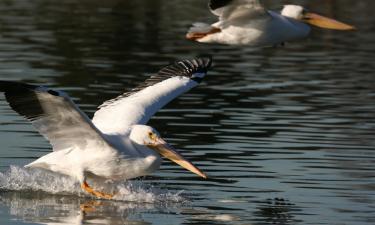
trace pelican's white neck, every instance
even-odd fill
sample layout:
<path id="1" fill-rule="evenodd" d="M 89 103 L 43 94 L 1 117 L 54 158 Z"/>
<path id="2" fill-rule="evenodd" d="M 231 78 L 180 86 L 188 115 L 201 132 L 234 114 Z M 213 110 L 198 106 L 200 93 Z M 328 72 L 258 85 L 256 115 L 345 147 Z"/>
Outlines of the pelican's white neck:
<path id="1" fill-rule="evenodd" d="M 302 6 L 296 5 L 285 5 L 281 12 L 281 15 L 287 17 L 288 17 L 299 20 L 302 19 L 303 15 L 304 9 Z"/>

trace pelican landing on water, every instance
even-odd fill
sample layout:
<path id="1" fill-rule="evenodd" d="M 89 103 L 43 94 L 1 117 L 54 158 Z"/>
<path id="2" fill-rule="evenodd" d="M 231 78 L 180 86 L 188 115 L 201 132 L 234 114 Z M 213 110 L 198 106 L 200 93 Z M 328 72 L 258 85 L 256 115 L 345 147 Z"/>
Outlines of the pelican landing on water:
<path id="1" fill-rule="evenodd" d="M 308 11 L 301 6 L 295 5 L 285 5 L 280 14 L 276 12 L 264 9 L 258 0 L 209 0 L 209 7 L 212 13 L 219 17 L 219 21 L 211 25 L 204 23 L 196 23 L 191 27 L 186 36 L 187 39 L 207 43 L 217 43 L 235 45 L 270 46 L 280 44 L 289 41 L 300 39 L 307 37 L 311 29 L 310 25 L 318 26 L 322 28 L 342 30 L 351 30 L 355 29 L 354 27 L 340 22 Z"/>
<path id="2" fill-rule="evenodd" d="M 66 93 L 45 87 L 9 81 L 0 81 L 0 91 L 5 92 L 5 97 L 12 109 L 28 119 L 32 124 L 51 144 L 54 151 L 24 166 L 44 169 L 70 176 L 78 180 L 85 191 L 97 197 L 111 199 L 114 195 L 94 190 L 87 182 L 87 178 L 101 178 L 115 180 L 132 178 L 148 174 L 158 169 L 161 163 L 161 156 L 168 158 L 181 166 L 206 179 L 206 175 L 181 155 L 166 142 L 154 128 L 146 125 L 151 116 L 166 104 L 178 96 L 196 86 L 201 82 L 211 64 L 211 58 L 195 58 L 197 59 L 179 61 L 160 70 L 156 75 L 152 76 L 139 86 L 129 92 L 123 94 L 114 99 L 104 102 L 95 113 L 92 121 L 76 106 Z"/>

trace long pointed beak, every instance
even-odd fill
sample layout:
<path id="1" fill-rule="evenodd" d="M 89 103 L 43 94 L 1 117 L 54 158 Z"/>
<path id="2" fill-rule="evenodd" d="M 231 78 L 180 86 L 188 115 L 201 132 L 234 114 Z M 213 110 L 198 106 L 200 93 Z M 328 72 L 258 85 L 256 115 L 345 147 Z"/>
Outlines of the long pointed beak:
<path id="1" fill-rule="evenodd" d="M 155 150 L 161 155 L 167 158 L 181 166 L 190 171 L 204 178 L 207 178 L 207 176 L 189 161 L 186 159 L 180 154 L 171 146 L 162 139 L 160 138 L 156 141 L 156 145 L 150 145 L 149 147 Z"/>
<path id="2" fill-rule="evenodd" d="M 323 28 L 341 30 L 355 30 L 355 27 L 338 21 L 330 18 L 326 17 L 313 13 L 307 12 L 304 16 L 303 22 L 304 21 L 312 25 L 314 25 Z"/>

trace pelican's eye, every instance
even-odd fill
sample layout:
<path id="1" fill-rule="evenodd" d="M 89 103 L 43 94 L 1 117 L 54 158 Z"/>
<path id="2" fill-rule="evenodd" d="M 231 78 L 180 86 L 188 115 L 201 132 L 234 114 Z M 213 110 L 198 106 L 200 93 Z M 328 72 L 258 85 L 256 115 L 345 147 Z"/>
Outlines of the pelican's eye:
<path id="1" fill-rule="evenodd" d="M 154 140 L 155 138 L 155 134 L 152 132 L 148 132 L 148 135 L 151 140 Z"/>

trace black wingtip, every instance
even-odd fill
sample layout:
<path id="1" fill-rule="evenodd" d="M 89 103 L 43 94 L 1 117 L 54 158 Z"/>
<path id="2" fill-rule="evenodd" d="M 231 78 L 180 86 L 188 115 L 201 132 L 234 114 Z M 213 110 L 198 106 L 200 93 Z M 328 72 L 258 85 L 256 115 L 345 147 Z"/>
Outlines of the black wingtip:
<path id="1" fill-rule="evenodd" d="M 200 83 L 210 67 L 211 67 L 212 63 L 212 57 L 210 56 L 201 56 L 203 57 L 198 57 L 193 59 L 189 59 L 177 61 L 175 63 L 168 66 L 159 71 L 159 75 L 172 77 L 175 76 L 181 76 L 188 77 L 193 80 L 199 83 Z"/>
<path id="2" fill-rule="evenodd" d="M 209 68 L 211 67 L 212 63 L 212 57 L 210 56 L 206 56 L 204 57 L 200 57 L 190 60 L 184 60 L 183 62 L 191 66 L 189 68 L 190 75 L 190 79 L 196 81 L 194 82 L 200 83 L 203 79 L 205 75 L 206 75 Z"/>
<path id="3" fill-rule="evenodd" d="M 210 0 L 208 4 L 208 5 L 211 10 L 215 10 L 219 8 L 225 7 L 226 6 L 232 2 L 232 0 Z"/>
<path id="4" fill-rule="evenodd" d="M 210 56 L 200 56 L 202 57 L 197 57 L 193 59 L 182 60 L 178 61 L 175 62 L 175 65 L 184 65 L 184 66 L 189 68 L 191 73 L 204 72 L 205 74 L 210 67 L 211 67 L 212 61 L 212 57 Z"/>
<path id="5" fill-rule="evenodd" d="M 201 61 L 201 65 L 200 66 L 205 70 L 203 71 L 207 72 L 207 70 L 211 68 L 212 64 L 212 56 L 210 55 L 204 55 L 197 57 L 196 60 Z"/>
<path id="6" fill-rule="evenodd" d="M 43 113 L 43 109 L 35 92 L 38 86 L 28 84 L 19 82 L 11 81 L 0 81 L 0 92 L 4 92 L 5 97 L 11 108 L 26 118 L 32 121 L 39 118 Z"/>

